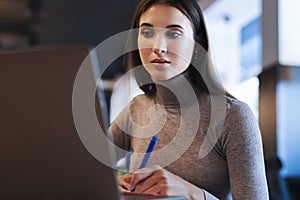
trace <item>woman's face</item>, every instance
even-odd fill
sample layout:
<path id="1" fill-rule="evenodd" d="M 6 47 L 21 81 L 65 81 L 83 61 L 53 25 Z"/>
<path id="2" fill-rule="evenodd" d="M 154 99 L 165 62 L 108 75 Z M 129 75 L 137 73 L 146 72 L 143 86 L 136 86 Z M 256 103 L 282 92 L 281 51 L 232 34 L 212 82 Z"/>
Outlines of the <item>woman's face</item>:
<path id="1" fill-rule="evenodd" d="M 174 7 L 156 4 L 150 7 L 143 13 L 140 19 L 139 25 L 138 44 L 139 52 L 142 63 L 147 71 L 149 72 L 153 80 L 167 80 L 181 73 L 187 69 L 191 61 L 194 47 L 193 30 L 192 24 L 190 21 L 181 11 Z"/>

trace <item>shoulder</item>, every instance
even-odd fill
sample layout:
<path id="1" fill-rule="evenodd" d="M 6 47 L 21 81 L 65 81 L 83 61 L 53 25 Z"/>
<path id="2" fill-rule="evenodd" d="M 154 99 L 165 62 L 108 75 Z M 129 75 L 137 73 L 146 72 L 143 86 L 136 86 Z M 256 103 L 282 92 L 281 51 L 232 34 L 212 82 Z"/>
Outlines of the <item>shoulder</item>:
<path id="1" fill-rule="evenodd" d="M 234 98 L 230 97 L 226 97 L 227 111 L 228 114 L 232 115 L 236 114 L 237 115 L 242 115 L 252 117 L 253 115 L 253 114 L 250 108 L 246 103 Z"/>
<path id="2" fill-rule="evenodd" d="M 148 109 L 152 102 L 153 102 L 151 98 L 144 94 L 140 94 L 136 96 L 135 96 L 116 117 L 113 122 L 128 121 L 123 123 L 127 123 L 130 118 L 139 114 L 139 113 L 143 113 Z"/>
<path id="3" fill-rule="evenodd" d="M 247 104 L 233 97 L 222 95 L 217 96 L 204 93 L 200 95 L 198 101 L 202 112 L 206 111 L 212 115 L 213 115 L 212 118 L 217 118 L 219 122 L 220 121 L 231 120 L 245 118 L 253 118 L 254 116 L 251 109 L 250 108 Z"/>
<path id="4" fill-rule="evenodd" d="M 247 140 L 254 137 L 260 138 L 260 133 L 258 125 L 258 122 L 249 106 L 245 103 L 239 100 L 233 98 L 227 97 L 227 110 L 226 117 L 224 123 L 223 136 L 228 139 L 228 137 L 237 140 L 238 137 L 241 141 L 243 139 Z"/>
<path id="5" fill-rule="evenodd" d="M 225 126 L 230 127 L 234 130 L 246 130 L 244 131 L 257 130 L 258 128 L 258 122 L 249 106 L 245 103 L 239 100 L 233 98 L 227 97 L 227 111 L 226 118 L 225 122 L 226 122 Z"/>

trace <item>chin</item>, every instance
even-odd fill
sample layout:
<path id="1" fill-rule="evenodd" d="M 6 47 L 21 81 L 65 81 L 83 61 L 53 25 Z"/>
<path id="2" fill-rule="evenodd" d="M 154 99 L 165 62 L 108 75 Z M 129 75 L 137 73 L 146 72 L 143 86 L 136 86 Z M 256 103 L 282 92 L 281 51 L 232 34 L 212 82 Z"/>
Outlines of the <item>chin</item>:
<path id="1" fill-rule="evenodd" d="M 156 81 L 161 81 L 168 80 L 178 75 L 177 73 L 161 73 L 157 72 L 159 73 L 151 73 L 151 77 L 153 81 L 158 80 Z"/>
<path id="2" fill-rule="evenodd" d="M 152 76 L 152 80 L 155 81 L 163 81 L 168 80 L 174 77 L 175 76 Z"/>

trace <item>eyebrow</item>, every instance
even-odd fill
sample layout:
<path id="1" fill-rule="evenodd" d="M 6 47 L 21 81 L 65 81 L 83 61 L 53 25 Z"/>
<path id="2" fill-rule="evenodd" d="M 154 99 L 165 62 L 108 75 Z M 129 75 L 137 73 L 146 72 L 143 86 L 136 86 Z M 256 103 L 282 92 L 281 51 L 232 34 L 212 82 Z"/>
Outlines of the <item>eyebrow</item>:
<path id="1" fill-rule="evenodd" d="M 179 28 L 184 30 L 185 29 L 181 26 L 176 24 L 173 24 L 169 25 L 165 28 Z M 140 26 L 140 27 L 145 26 L 150 27 L 154 27 L 152 24 L 148 23 L 142 23 Z"/>

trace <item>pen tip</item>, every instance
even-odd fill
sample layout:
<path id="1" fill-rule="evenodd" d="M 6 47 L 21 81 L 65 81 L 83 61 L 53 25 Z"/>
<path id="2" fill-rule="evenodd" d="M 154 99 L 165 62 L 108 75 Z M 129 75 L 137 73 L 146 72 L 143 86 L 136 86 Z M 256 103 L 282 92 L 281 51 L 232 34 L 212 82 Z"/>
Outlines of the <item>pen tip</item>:
<path id="1" fill-rule="evenodd" d="M 156 136 L 155 134 L 152 138 L 153 141 L 156 141 L 158 138 L 157 134 Z"/>

